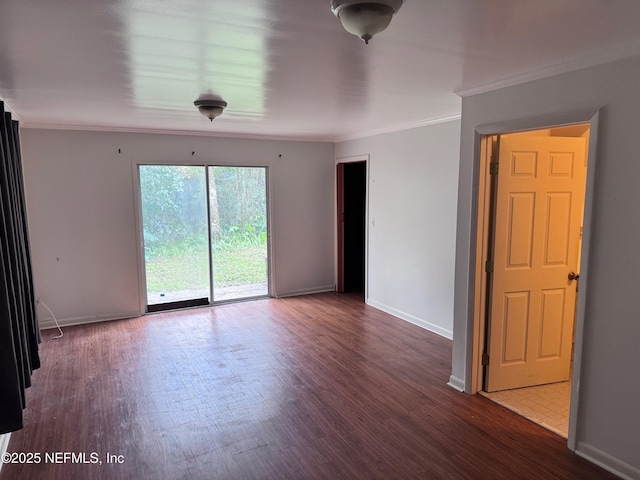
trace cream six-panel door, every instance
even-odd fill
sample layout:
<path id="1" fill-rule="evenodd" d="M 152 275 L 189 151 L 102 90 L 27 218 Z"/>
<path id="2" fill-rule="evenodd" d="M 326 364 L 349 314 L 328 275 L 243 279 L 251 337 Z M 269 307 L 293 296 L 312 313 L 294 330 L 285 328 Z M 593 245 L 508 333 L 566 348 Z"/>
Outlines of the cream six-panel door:
<path id="1" fill-rule="evenodd" d="M 489 392 L 568 380 L 570 373 L 576 290 L 576 281 L 569 280 L 569 274 L 579 270 L 579 252 L 586 174 L 586 140 L 582 138 L 548 137 L 528 137 L 515 135 L 500 137 L 492 275 L 488 340 L 488 362 L 484 387 Z"/>

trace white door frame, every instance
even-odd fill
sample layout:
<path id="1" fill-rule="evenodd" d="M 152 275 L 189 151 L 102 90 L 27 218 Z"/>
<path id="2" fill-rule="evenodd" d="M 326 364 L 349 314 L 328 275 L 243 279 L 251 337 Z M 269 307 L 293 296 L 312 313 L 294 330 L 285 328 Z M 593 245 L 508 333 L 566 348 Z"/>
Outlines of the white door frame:
<path id="1" fill-rule="evenodd" d="M 369 261 L 369 205 L 370 183 L 370 154 L 361 154 L 352 156 L 340 157 L 336 157 L 334 163 L 335 168 L 340 163 L 348 163 L 365 162 L 366 166 L 365 212 L 365 263 L 364 267 L 365 271 L 364 288 L 365 303 L 368 303 L 368 291 L 369 279 L 368 275 Z M 334 277 L 335 284 L 337 289 L 337 279 L 338 273 L 337 269 L 338 257 L 338 248 L 337 229 L 334 233 L 334 264 L 336 267 Z M 334 225 L 335 227 L 338 221 L 337 210 L 337 180 L 336 171 L 334 167 Z"/>
<path id="2" fill-rule="evenodd" d="M 596 175 L 596 159 L 599 110 L 590 110 L 559 115 L 517 120 L 475 127 L 473 152 L 475 169 L 474 175 L 477 188 L 476 206 L 471 219 L 476 238 L 471 241 L 475 244 L 471 260 L 474 274 L 469 279 L 469 291 L 473 293 L 473 310 L 469 325 L 471 329 L 467 338 L 466 359 L 467 373 L 466 384 L 471 387 L 467 393 L 475 394 L 482 389 L 482 364 L 481 359 L 484 341 L 483 315 L 480 309 L 486 299 L 486 286 L 483 280 L 484 263 L 482 250 L 487 227 L 484 223 L 487 206 L 485 201 L 487 196 L 486 187 L 486 150 L 487 146 L 483 139 L 489 136 L 528 130 L 538 130 L 576 124 L 590 124 L 590 131 L 587 158 L 587 177 L 586 181 L 582 249 L 580 264 L 580 287 L 578 293 L 577 313 L 576 317 L 574 361 L 572 376 L 571 399 L 568 434 L 568 447 L 574 451 L 576 447 L 576 439 L 582 359 L 582 347 L 585 327 L 584 320 L 589 279 L 589 261 L 592 226 L 593 201 Z"/>
<path id="3" fill-rule="evenodd" d="M 136 229 L 136 243 L 138 270 L 138 291 L 139 295 L 138 316 L 147 315 L 147 292 L 146 269 L 144 258 L 144 242 L 140 174 L 139 170 L 140 166 L 151 165 L 186 166 L 203 167 L 205 171 L 207 197 L 206 201 L 207 217 L 207 227 L 209 242 L 211 241 L 210 223 L 209 186 L 209 167 L 249 168 L 263 168 L 265 173 L 266 218 L 267 226 L 267 276 L 268 290 L 266 296 L 271 297 L 275 296 L 274 291 L 274 257 L 272 233 L 271 184 L 270 165 L 265 165 L 224 162 L 218 161 L 186 162 L 175 160 L 154 159 L 149 161 L 135 160 L 131 161 Z M 212 255 L 209 251 L 209 269 L 210 275 L 209 296 L 209 306 L 246 300 L 245 298 L 229 300 L 213 301 L 213 284 Z"/>

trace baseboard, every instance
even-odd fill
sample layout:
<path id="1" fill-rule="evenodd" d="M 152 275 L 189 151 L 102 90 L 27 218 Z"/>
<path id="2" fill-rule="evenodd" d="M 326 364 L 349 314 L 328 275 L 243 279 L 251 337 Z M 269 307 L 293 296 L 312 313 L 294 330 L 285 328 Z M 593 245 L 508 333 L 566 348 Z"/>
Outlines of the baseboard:
<path id="1" fill-rule="evenodd" d="M 627 480 L 640 480 L 640 469 L 626 463 L 612 456 L 589 444 L 582 442 L 578 442 L 575 452 L 578 455 L 620 477 Z"/>
<path id="2" fill-rule="evenodd" d="M 286 292 L 276 294 L 274 298 L 282 298 L 303 295 L 321 293 L 329 292 L 337 290 L 335 284 L 329 285 L 303 289 L 294 290 Z"/>
<path id="3" fill-rule="evenodd" d="M 0 435 L 0 456 L 1 456 L 6 452 L 8 451 L 8 447 L 11 434 L 12 433 L 8 433 Z M 2 467 L 4 463 L 0 461 L 0 471 Z"/>
<path id="4" fill-rule="evenodd" d="M 449 381 L 447 385 L 459 391 L 464 393 L 464 381 L 452 375 L 451 374 Z"/>
<path id="5" fill-rule="evenodd" d="M 140 312 L 130 312 L 128 313 L 97 315 L 84 317 L 79 317 L 63 319 L 58 319 L 59 327 L 66 327 L 85 324 L 95 323 L 107 321 L 118 320 L 137 317 L 143 314 Z M 40 329 L 43 330 L 56 328 L 56 324 L 52 318 L 48 318 L 45 320 L 40 322 Z"/>
<path id="6" fill-rule="evenodd" d="M 451 340 L 453 339 L 453 332 L 419 318 L 383 304 L 374 300 L 368 299 L 367 304 L 401 319 L 425 329 Z"/>

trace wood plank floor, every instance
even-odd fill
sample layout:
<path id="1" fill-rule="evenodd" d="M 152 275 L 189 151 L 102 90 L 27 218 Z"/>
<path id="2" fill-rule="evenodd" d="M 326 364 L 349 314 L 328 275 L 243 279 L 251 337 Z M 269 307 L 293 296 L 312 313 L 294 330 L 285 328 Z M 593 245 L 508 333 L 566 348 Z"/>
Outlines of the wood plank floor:
<path id="1" fill-rule="evenodd" d="M 568 451 L 565 440 L 478 395 L 466 396 L 446 386 L 451 369 L 451 341 L 366 306 L 358 296 L 332 293 L 283 299 L 272 299 L 193 310 L 152 315 L 141 318 L 67 328 L 63 339 L 52 340 L 57 331 L 46 331 L 41 349 L 43 364 L 29 390 L 24 429 L 11 435 L 9 452 L 40 452 L 44 457 L 39 465 L 5 465 L 0 472 L 0 480 L 19 479 L 364 479 L 614 479 L 612 475 Z M 95 454 L 103 464 L 45 463 L 44 452 L 69 452 Z M 123 463 L 106 463 L 106 454 L 122 455 Z"/>

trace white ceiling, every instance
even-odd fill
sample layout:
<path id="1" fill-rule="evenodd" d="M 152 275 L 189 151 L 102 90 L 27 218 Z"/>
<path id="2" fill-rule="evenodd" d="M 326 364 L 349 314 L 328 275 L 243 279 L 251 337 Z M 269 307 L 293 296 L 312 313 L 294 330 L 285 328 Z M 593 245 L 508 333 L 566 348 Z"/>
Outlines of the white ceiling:
<path id="1" fill-rule="evenodd" d="M 332 141 L 409 127 L 460 115 L 460 93 L 480 91 L 621 58 L 640 54 L 640 2 L 636 0 L 406 0 L 388 29 L 367 44 L 345 32 L 330 11 L 327 0 L 0 0 L 0 96 L 26 127 L 73 128 L 134 131 L 160 131 Z M 192 101 L 207 91 L 221 96 L 230 104 L 224 114 L 212 123 L 199 114 Z"/>

